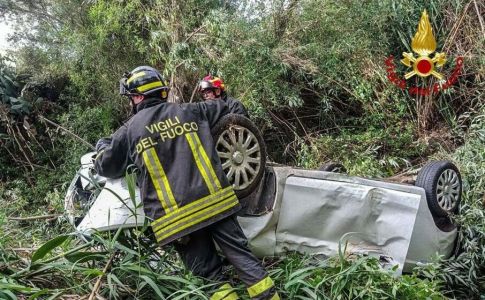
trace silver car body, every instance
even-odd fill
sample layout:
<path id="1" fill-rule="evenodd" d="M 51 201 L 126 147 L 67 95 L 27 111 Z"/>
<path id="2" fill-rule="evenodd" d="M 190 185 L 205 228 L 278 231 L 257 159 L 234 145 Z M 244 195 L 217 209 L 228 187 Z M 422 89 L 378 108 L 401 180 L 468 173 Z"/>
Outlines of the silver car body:
<path id="1" fill-rule="evenodd" d="M 274 187 L 271 191 L 272 195 L 265 195 L 271 200 L 265 210 L 257 214 L 239 216 L 238 219 L 249 241 L 250 247 L 257 256 L 279 256 L 291 251 L 328 256 L 337 255 L 339 248 L 347 253 L 359 253 L 378 257 L 387 266 L 397 265 L 396 274 L 409 270 L 418 263 L 428 263 L 436 254 L 449 257 L 453 251 L 458 230 L 453 226 L 445 232 L 437 227 L 427 204 L 424 189 L 415 186 L 361 178 L 335 173 L 274 166 L 272 170 Z M 116 229 L 123 227 L 143 226 L 145 219 L 137 188 L 135 200 L 131 199 L 124 179 L 114 180 L 89 176 L 91 154 L 82 158 L 82 167 L 79 173 L 82 178 L 84 188 L 96 181 L 105 183 L 103 188 L 76 229 L 83 234 Z M 72 210 L 72 195 L 68 192 L 66 199 L 66 211 Z"/>

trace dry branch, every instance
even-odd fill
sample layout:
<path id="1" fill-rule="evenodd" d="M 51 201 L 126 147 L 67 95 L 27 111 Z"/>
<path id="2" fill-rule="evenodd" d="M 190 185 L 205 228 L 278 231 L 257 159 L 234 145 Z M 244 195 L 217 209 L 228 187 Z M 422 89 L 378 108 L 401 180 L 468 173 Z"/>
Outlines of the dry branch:
<path id="1" fill-rule="evenodd" d="M 17 252 L 33 252 L 37 250 L 37 248 L 11 248 L 10 250 Z"/>
<path id="2" fill-rule="evenodd" d="M 36 216 L 26 217 L 8 217 L 8 220 L 17 221 L 29 221 L 47 219 L 52 220 L 61 216 L 63 215 L 61 214 L 53 214 L 49 215 Z"/>
<path id="3" fill-rule="evenodd" d="M 88 142 L 77 135 L 64 127 L 52 121 L 51 121 L 43 116 L 39 116 L 39 118 L 52 125 L 59 129 L 61 129 L 66 132 L 68 133 L 91 148 L 93 150 L 95 150 L 95 147 Z"/>
<path id="4" fill-rule="evenodd" d="M 482 34 L 485 36 L 485 27 L 483 19 L 481 13 L 480 15 L 480 10 L 477 4 L 476 0 L 472 1 L 474 2 L 475 9 L 477 13 L 478 18 L 480 25 Z"/>
<path id="5" fill-rule="evenodd" d="M 102 280 L 104 276 L 111 266 L 114 259 L 117 253 L 118 252 L 114 252 L 111 256 L 109 260 L 103 270 L 101 275 L 99 277 L 95 284 L 91 293 L 88 299 L 89 300 L 94 300 L 97 295 L 96 295 L 101 285 Z"/>

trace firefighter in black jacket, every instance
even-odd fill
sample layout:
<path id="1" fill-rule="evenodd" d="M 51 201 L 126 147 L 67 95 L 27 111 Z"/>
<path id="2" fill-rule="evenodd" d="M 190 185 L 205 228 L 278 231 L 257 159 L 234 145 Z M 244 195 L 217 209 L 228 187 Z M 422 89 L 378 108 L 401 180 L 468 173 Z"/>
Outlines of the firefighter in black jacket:
<path id="1" fill-rule="evenodd" d="M 239 202 L 222 169 L 210 131 L 219 119 L 230 112 L 226 102 L 219 101 L 185 104 L 167 103 L 168 84 L 160 73 L 152 67 L 141 66 L 126 74 L 120 82 L 120 93 L 129 97 L 135 115 L 110 137 L 99 140 L 96 146 L 98 153 L 95 162 L 95 169 L 100 175 L 110 178 L 117 178 L 124 175 L 128 166 L 133 164 L 139 169 L 138 178 L 145 214 L 149 220 L 158 242 L 162 245 L 173 242 L 184 263 L 194 274 L 212 280 L 225 281 L 222 272 L 222 263 L 215 246 L 214 241 L 229 261 L 235 268 L 240 278 L 248 287 L 248 292 L 253 299 L 280 299 L 270 278 L 258 259 L 251 253 L 247 245 L 247 240 L 234 215 L 240 208 Z M 211 299 L 238 299 L 237 295 L 227 282 L 215 292 Z"/>
<path id="2" fill-rule="evenodd" d="M 211 75 L 206 75 L 199 83 L 199 87 L 198 89 L 201 96 L 204 101 L 217 100 L 223 100 L 227 105 L 231 113 L 241 114 L 249 118 L 249 116 L 243 104 L 238 100 L 228 96 L 225 90 L 225 85 L 223 81 L 220 77 L 216 77 Z"/>

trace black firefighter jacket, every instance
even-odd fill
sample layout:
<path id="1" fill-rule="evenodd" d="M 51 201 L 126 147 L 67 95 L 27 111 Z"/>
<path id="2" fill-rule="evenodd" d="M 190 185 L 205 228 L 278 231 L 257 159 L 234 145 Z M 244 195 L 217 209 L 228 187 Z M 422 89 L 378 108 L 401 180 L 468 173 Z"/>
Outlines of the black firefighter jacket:
<path id="1" fill-rule="evenodd" d="M 99 153 L 95 161 L 95 168 L 98 174 L 110 178 L 117 178 L 123 176 L 126 169 L 132 163 L 139 169 L 138 178 L 145 214 L 150 220 L 156 238 L 161 244 L 165 244 L 218 221 L 240 210 L 240 204 L 222 169 L 210 130 L 221 117 L 229 113 L 229 109 L 225 101 L 213 101 L 185 104 L 160 102 L 156 99 L 146 99 L 137 106 L 138 112 L 108 139 L 109 143 Z"/>
<path id="2" fill-rule="evenodd" d="M 248 118 L 249 118 L 249 116 L 243 104 L 238 100 L 228 96 L 227 93 L 224 92 L 221 98 L 222 100 L 226 102 L 231 113 L 234 113 L 243 115 Z"/>

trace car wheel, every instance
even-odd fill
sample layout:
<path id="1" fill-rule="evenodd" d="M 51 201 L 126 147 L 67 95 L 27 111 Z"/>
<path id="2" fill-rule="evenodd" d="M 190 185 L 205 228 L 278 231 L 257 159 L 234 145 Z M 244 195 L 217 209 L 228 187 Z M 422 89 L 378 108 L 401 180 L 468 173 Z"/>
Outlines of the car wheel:
<path id="1" fill-rule="evenodd" d="M 255 190 L 259 183 L 264 173 L 266 161 L 266 147 L 261 133 L 257 127 L 247 118 L 238 114 L 229 114 L 220 119 L 211 131 L 212 135 L 216 144 L 216 149 L 221 161 L 223 170 L 234 189 L 236 194 L 240 198 L 245 197 Z"/>
<path id="2" fill-rule="evenodd" d="M 347 170 L 343 164 L 336 162 L 328 162 L 320 166 L 318 170 L 321 171 L 331 172 L 338 173 L 347 173 Z"/>
<path id="3" fill-rule="evenodd" d="M 422 168 L 418 174 L 415 185 L 421 187 L 425 190 L 428 206 L 432 214 L 437 217 L 444 217 L 457 211 L 461 200 L 462 184 L 460 172 L 452 162 L 448 161 L 435 161 L 427 164 Z"/>

